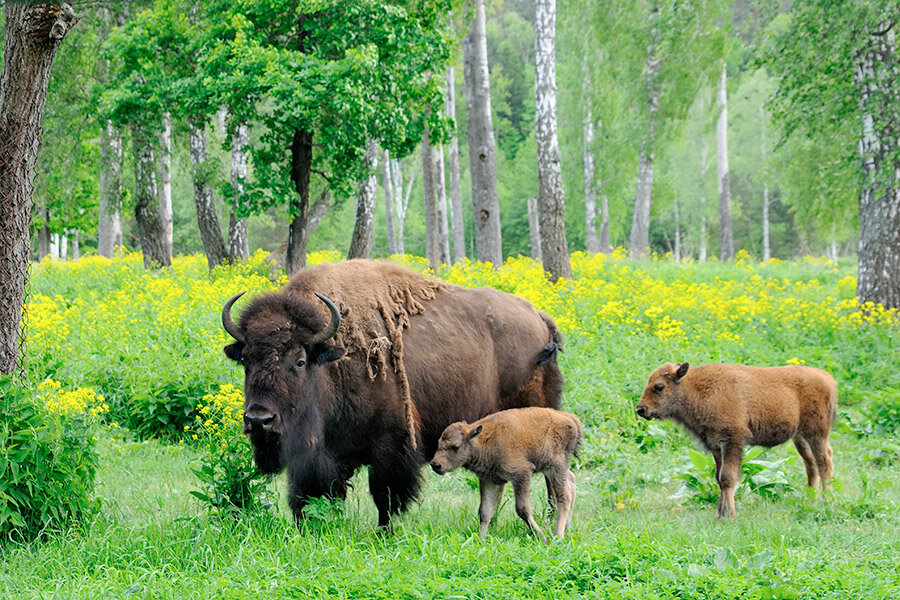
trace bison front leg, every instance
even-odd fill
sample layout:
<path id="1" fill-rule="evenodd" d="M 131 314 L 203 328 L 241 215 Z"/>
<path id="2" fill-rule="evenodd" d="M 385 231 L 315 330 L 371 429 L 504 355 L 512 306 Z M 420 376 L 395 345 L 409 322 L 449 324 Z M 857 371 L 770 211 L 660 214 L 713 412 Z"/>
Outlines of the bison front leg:
<path id="1" fill-rule="evenodd" d="M 391 454 L 385 453 L 383 459 L 369 466 L 369 481 L 370 491 L 379 513 L 378 522 L 378 528 L 389 528 L 391 516 L 403 511 L 417 498 L 421 485 L 421 478 L 420 467 L 425 459 L 406 442 L 401 450 Z"/>
<path id="2" fill-rule="evenodd" d="M 719 520 L 727 518 L 732 521 L 735 517 L 734 494 L 739 478 L 743 457 L 743 449 L 741 445 L 732 443 L 726 443 L 721 446 L 721 464 L 718 475 L 718 482 L 720 489 L 720 496 L 717 513 Z"/>

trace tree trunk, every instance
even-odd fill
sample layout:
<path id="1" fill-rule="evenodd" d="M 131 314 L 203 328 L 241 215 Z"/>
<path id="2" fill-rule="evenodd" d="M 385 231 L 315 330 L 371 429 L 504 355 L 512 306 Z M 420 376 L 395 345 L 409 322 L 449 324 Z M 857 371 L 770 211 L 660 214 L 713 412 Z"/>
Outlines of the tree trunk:
<path id="1" fill-rule="evenodd" d="M 72 260 L 77 260 L 81 257 L 80 248 L 80 232 L 77 230 L 73 232 L 72 243 Z"/>
<path id="2" fill-rule="evenodd" d="M 586 250 L 590 253 L 597 253 L 601 251 L 601 247 L 596 228 L 597 208 L 596 210 L 597 192 L 594 179 L 595 172 L 593 146 L 594 142 L 594 126 L 592 104 L 592 91 L 587 51 L 582 55 L 582 97 L 583 113 L 582 132 L 584 201 L 585 215 L 585 236 Z"/>
<path id="3" fill-rule="evenodd" d="M 311 207 L 308 212 L 308 216 L 304 235 L 306 239 L 309 239 L 332 205 L 334 200 L 328 188 L 324 187 L 318 198 Z"/>
<path id="4" fill-rule="evenodd" d="M 439 266 L 439 247 L 436 204 L 434 178 L 434 164 L 432 147 L 429 140 L 429 132 L 426 127 L 421 143 L 421 154 L 423 178 L 425 235 L 425 257 L 436 272 Z"/>
<path id="5" fill-rule="evenodd" d="M 160 219 L 163 227 L 165 248 L 170 260 L 173 254 L 173 218 L 171 172 L 171 154 L 172 150 L 171 137 L 171 116 L 168 112 L 163 115 L 163 126 L 160 138 L 159 189 Z"/>
<path id="6" fill-rule="evenodd" d="M 37 157 L 41 142 L 41 125 L 53 59 L 62 40 L 77 21 L 74 11 L 68 3 L 31 4 L 6 2 L 5 13 L 3 66 L 0 72 L 0 192 L 0 226 L 4 230 L 0 240 L 0 374 L 13 374 L 18 368 L 24 370 L 25 354 L 20 328 L 28 267 L 31 258 L 30 227 L 32 215 L 31 206 Z"/>
<path id="7" fill-rule="evenodd" d="M 295 273 L 305 266 L 308 239 L 307 234 L 307 229 L 309 202 L 309 190 L 312 161 L 312 145 L 313 133 L 303 130 L 296 130 L 293 137 L 291 149 L 292 162 L 291 167 L 291 179 L 294 184 L 297 195 L 291 202 L 290 209 L 292 216 L 289 232 L 285 269 L 288 275 Z"/>
<path id="8" fill-rule="evenodd" d="M 107 257 L 112 257 L 116 247 L 123 245 L 121 217 L 122 197 L 122 164 L 123 160 L 121 135 L 111 121 L 107 120 L 105 126 L 101 128 L 100 147 L 100 168 L 98 222 L 98 254 Z"/>
<path id="9" fill-rule="evenodd" d="M 463 40 L 465 93 L 466 99 L 474 227 L 475 233 L 476 260 L 500 266 L 503 260 L 499 204 L 496 177 L 496 153 L 492 120 L 489 73 L 487 56 L 485 7 L 484 0 L 475 0 L 476 15 L 469 32 Z"/>
<path id="10" fill-rule="evenodd" d="M 401 165 L 399 159 L 393 159 L 391 171 L 392 173 L 392 186 L 397 194 L 396 208 L 397 226 L 397 250 L 399 254 L 405 254 L 405 243 L 404 236 L 405 220 L 412 192 L 412 188 L 415 181 L 421 168 L 421 162 L 419 164 L 407 183 L 406 188 L 404 193 Z"/>
<path id="11" fill-rule="evenodd" d="M 348 259 L 357 258 L 370 258 L 373 239 L 373 228 L 376 197 L 377 180 L 375 174 L 377 166 L 377 143 L 372 139 L 368 139 L 366 144 L 365 161 L 368 174 L 365 179 L 361 181 L 356 200 L 356 218 L 350 247 L 348 251 Z"/>
<path id="12" fill-rule="evenodd" d="M 189 120 L 190 157 L 191 161 L 194 195 L 198 225 L 208 262 L 208 266 L 210 270 L 223 263 L 226 257 L 226 249 L 214 203 L 212 190 L 207 179 L 209 166 L 207 162 L 208 150 L 206 130 L 203 123 L 195 120 Z"/>
<path id="13" fill-rule="evenodd" d="M 859 55 L 855 78 L 860 94 L 859 106 L 862 117 L 862 133 L 859 146 L 861 153 L 864 179 L 859 202 L 860 235 L 858 249 L 858 277 L 857 292 L 860 302 L 882 303 L 886 308 L 900 308 L 900 141 L 897 133 L 900 129 L 900 109 L 896 100 L 900 92 L 900 81 L 895 31 L 896 23 L 880 23 L 869 34 L 866 45 Z"/>
<path id="14" fill-rule="evenodd" d="M 164 231 L 159 212 L 159 204 L 154 155 L 152 141 L 139 124 L 133 124 L 132 129 L 132 140 L 135 156 L 135 216 L 137 223 L 145 268 L 150 268 L 156 265 L 168 266 L 171 264 L 165 248 Z"/>
<path id="15" fill-rule="evenodd" d="M 648 128 L 640 148 L 638 178 L 630 243 L 630 252 L 633 257 L 644 256 L 649 253 L 649 232 L 655 152 L 655 141 L 659 108 L 659 86 L 658 79 L 662 62 L 656 55 L 660 39 L 660 33 L 658 27 L 658 8 L 655 4 L 650 13 L 651 26 L 645 75 L 645 80 L 648 96 L 647 108 L 648 112 Z"/>
<path id="16" fill-rule="evenodd" d="M 717 171 L 720 235 L 721 242 L 720 251 L 720 257 L 723 262 L 733 260 L 735 255 L 731 214 L 727 136 L 728 119 L 727 114 L 727 68 L 723 65 L 718 91 L 718 102 L 720 110 L 717 126 Z"/>
<path id="17" fill-rule="evenodd" d="M 438 144 L 434 149 L 435 164 L 434 175 L 434 183 L 436 199 L 437 239 L 437 248 L 439 252 L 439 262 L 443 264 L 447 264 L 451 263 L 449 232 L 445 178 L 444 173 L 444 161 L 443 148 L 442 144 Z"/>
<path id="18" fill-rule="evenodd" d="M 605 253 L 610 253 L 612 249 L 609 230 L 609 215 L 608 198 L 604 193 L 601 197 L 601 201 L 602 221 L 600 231 L 600 243 L 601 251 Z"/>
<path id="19" fill-rule="evenodd" d="M 385 202 L 386 229 L 389 255 L 394 255 L 398 253 L 395 231 L 394 230 L 394 202 L 391 169 L 391 161 L 389 151 L 385 149 L 382 152 L 382 183 L 384 192 Z"/>
<path id="20" fill-rule="evenodd" d="M 450 191 L 450 211 L 453 242 L 453 261 L 455 262 L 466 257 L 464 222 L 463 215 L 461 194 L 458 137 L 455 131 L 450 140 L 449 151 Z M 455 79 L 454 68 L 451 64 L 448 68 L 446 76 L 447 85 L 446 108 L 447 115 L 455 124 L 456 120 L 455 99 Z"/>
<path id="21" fill-rule="evenodd" d="M 231 182 L 231 206 L 229 222 L 229 244 L 228 255 L 231 262 L 243 261 L 249 259 L 249 244 L 246 217 L 239 218 L 236 213 L 244 214 L 244 206 L 246 202 L 244 186 L 248 173 L 248 153 L 246 148 L 249 143 L 249 129 L 246 124 L 238 123 L 232 137 L 230 178 Z"/>
<path id="22" fill-rule="evenodd" d="M 536 0 L 535 49 L 536 135 L 538 163 L 540 227 L 543 261 L 544 267 L 553 282 L 561 278 L 572 278 L 572 273 L 565 230 L 565 206 L 557 123 L 555 44 L 556 30 L 556 0 Z"/>
<path id="23" fill-rule="evenodd" d="M 542 254 L 538 202 L 537 198 L 532 197 L 528 199 L 527 204 L 528 217 L 530 237 L 530 254 L 532 259 L 538 262 L 542 262 Z"/>
<path id="24" fill-rule="evenodd" d="M 709 164 L 708 159 L 708 143 L 704 135 L 701 145 L 701 166 L 700 181 L 699 214 L 700 224 L 699 243 L 698 260 L 702 263 L 706 262 L 708 257 L 707 236 L 706 197 L 706 181 Z"/>
<path id="25" fill-rule="evenodd" d="M 38 232 L 38 261 L 42 261 L 50 252 L 50 238 L 51 234 L 49 226 L 49 211 L 46 206 L 39 209 L 43 223 Z"/>
<path id="26" fill-rule="evenodd" d="M 675 225 L 675 232 L 674 255 L 675 261 L 680 263 L 682 258 L 681 253 L 681 240 L 680 217 L 680 210 L 678 197 L 675 195 L 673 208 Z"/>

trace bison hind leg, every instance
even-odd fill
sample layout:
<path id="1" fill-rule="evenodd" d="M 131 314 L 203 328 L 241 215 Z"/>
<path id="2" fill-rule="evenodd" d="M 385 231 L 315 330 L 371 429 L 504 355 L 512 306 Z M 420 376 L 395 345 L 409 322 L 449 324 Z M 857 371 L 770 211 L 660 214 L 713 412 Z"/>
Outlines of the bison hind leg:
<path id="1" fill-rule="evenodd" d="M 808 485 L 813 488 L 818 487 L 820 478 L 817 463 L 809 442 L 798 432 L 793 438 L 793 442 L 804 463 L 808 480 Z"/>
<path id="2" fill-rule="evenodd" d="M 400 449 L 380 457 L 369 466 L 369 487 L 379 514 L 377 527 L 388 528 L 391 516 L 408 509 L 410 504 L 418 499 L 422 484 L 421 466 L 424 460 L 420 452 L 414 450 L 406 439 Z"/>

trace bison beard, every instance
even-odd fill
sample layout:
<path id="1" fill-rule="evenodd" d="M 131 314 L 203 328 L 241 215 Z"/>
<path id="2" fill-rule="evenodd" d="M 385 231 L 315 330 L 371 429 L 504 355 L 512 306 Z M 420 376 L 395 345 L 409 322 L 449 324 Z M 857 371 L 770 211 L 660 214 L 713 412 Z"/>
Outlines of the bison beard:
<path id="1" fill-rule="evenodd" d="M 361 466 L 368 465 L 370 491 L 378 509 L 380 526 L 388 526 L 390 516 L 407 508 L 421 490 L 421 466 L 430 461 L 444 427 L 458 420 L 472 421 L 502 409 L 524 406 L 559 407 L 563 380 L 555 359 L 562 343 L 554 322 L 521 298 L 487 288 L 469 290 L 432 280 L 390 263 L 355 260 L 301 270 L 282 291 L 255 298 L 235 325 L 229 313 L 236 296 L 223 308 L 223 325 L 237 341 L 226 347 L 226 356 L 245 365 L 245 424 L 259 469 L 270 474 L 288 470 L 291 510 L 299 520 L 309 497 L 345 497 L 350 477 Z"/>

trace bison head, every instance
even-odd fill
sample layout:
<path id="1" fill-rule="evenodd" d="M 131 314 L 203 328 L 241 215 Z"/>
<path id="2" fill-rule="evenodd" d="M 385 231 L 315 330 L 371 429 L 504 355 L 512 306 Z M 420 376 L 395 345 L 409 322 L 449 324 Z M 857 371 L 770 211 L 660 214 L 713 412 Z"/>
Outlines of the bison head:
<path id="1" fill-rule="evenodd" d="M 442 474 L 450 472 L 465 464 L 470 458 L 473 450 L 472 441 L 482 430 L 482 425 L 469 425 L 464 421 L 450 424 L 443 432 L 438 443 L 438 448 L 430 464 L 433 470 L 438 474 Z"/>
<path id="2" fill-rule="evenodd" d="M 222 313 L 223 326 L 236 341 L 224 348 L 226 356 L 245 367 L 244 431 L 252 441 L 257 466 L 262 472 L 273 473 L 284 469 L 287 444 L 314 447 L 322 436 L 322 421 L 318 404 L 328 392 L 331 380 L 325 372 L 325 365 L 342 357 L 345 349 L 327 342 L 336 334 L 340 324 L 340 313 L 332 301 L 320 294 L 315 295 L 328 307 L 331 317 L 329 322 L 322 318 L 315 304 L 297 294 L 284 292 L 261 297 L 254 300 L 241 316 L 239 326 L 231 319 L 230 309 L 243 292 L 234 296 L 225 303 Z"/>
<path id="3" fill-rule="evenodd" d="M 648 383 L 636 408 L 637 415 L 646 419 L 665 418 L 668 414 L 670 403 L 681 397 L 680 382 L 688 371 L 689 363 L 685 362 L 679 365 L 668 363 L 655 370 L 649 378 Z"/>

